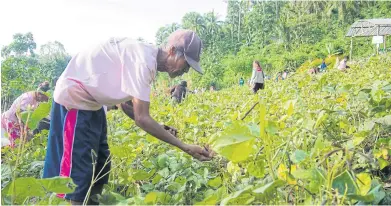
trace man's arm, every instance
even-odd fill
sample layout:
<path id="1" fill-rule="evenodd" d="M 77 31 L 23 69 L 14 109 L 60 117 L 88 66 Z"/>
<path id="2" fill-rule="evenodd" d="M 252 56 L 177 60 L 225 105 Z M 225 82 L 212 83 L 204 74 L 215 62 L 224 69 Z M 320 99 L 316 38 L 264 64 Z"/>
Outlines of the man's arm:
<path id="1" fill-rule="evenodd" d="M 176 88 L 176 86 L 173 86 L 170 90 L 170 94 L 172 95 Z"/>
<path id="2" fill-rule="evenodd" d="M 135 120 L 133 109 L 133 105 L 132 100 L 130 100 L 128 101 L 117 105 L 117 107 L 123 111 L 127 116 L 134 120 Z"/>
<path id="3" fill-rule="evenodd" d="M 119 104 L 115 107 L 117 107 L 122 110 L 125 114 L 133 120 L 135 120 L 133 104 L 132 100 L 129 100 L 129 101 Z M 165 125 L 161 125 L 165 130 L 169 132 L 176 137 L 178 132 L 176 128 Z"/>
<path id="4" fill-rule="evenodd" d="M 184 88 L 183 93 L 183 98 L 187 97 L 186 96 L 186 94 L 187 88 Z"/>
<path id="5" fill-rule="evenodd" d="M 211 158 L 209 152 L 205 150 L 201 147 L 194 145 L 189 145 L 182 142 L 166 130 L 151 117 L 149 113 L 149 102 L 144 101 L 134 98 L 133 99 L 133 116 L 137 126 L 138 126 L 148 133 L 157 138 L 163 141 L 179 148 L 185 152 L 200 160 L 210 160 Z"/>

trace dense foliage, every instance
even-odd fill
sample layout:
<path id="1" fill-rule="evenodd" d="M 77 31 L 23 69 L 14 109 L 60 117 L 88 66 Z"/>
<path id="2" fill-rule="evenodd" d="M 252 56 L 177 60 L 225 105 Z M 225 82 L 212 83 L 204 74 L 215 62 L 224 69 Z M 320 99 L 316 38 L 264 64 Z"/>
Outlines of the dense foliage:
<path id="1" fill-rule="evenodd" d="M 270 80 L 266 82 L 266 89 L 254 96 L 247 87 L 235 87 L 215 92 L 207 92 L 188 96 L 180 106 L 172 106 L 166 96 L 160 95 L 153 100 L 151 107 L 152 116 L 159 121 L 175 127 L 180 131 L 179 138 L 188 143 L 194 143 L 209 146 L 218 154 L 211 162 L 199 162 L 170 145 L 164 144 L 141 130 L 127 117 L 121 111 L 110 111 L 107 116 L 110 148 L 112 155 L 112 170 L 110 174 L 110 181 L 99 200 L 103 204 L 240 204 L 391 204 L 390 182 L 391 178 L 390 164 L 391 158 L 391 56 L 381 55 L 355 65 L 346 73 L 333 69 L 318 75 L 297 72 L 284 81 L 275 82 Z M 2 150 L 3 159 L 2 170 L 3 203 L 9 203 L 11 194 L 16 194 L 15 202 L 29 204 L 53 204 L 60 203 L 58 199 L 48 195 L 47 191 L 64 191 L 63 182 L 55 182 L 51 184 L 52 188 L 33 193 L 27 192 L 37 187 L 46 188 L 48 184 L 32 178 L 41 176 L 47 133 L 38 135 L 18 152 L 7 150 Z M 14 193 L 9 183 L 12 179 L 12 174 L 23 179 L 13 182 L 17 189 Z M 47 105 L 38 112 L 49 111 Z M 249 109 L 255 104 L 254 110 Z"/>
<path id="2" fill-rule="evenodd" d="M 227 15 L 224 21 L 220 21 L 219 16 L 213 12 L 202 14 L 191 12 L 183 16 L 181 24 L 176 23 L 160 28 L 156 36 L 156 43 L 164 43 L 164 39 L 168 36 L 170 32 L 178 28 L 188 28 L 197 31 L 204 43 L 204 53 L 202 57 L 202 65 L 207 73 L 201 77 L 194 73 L 184 77 L 195 87 L 208 87 L 214 83 L 220 88 L 228 87 L 236 83 L 242 75 L 247 80 L 251 74 L 251 62 L 255 59 L 260 60 L 268 75 L 273 75 L 277 72 L 287 69 L 293 71 L 306 61 L 343 53 L 348 56 L 350 47 L 350 38 L 344 37 L 351 24 L 360 19 L 387 18 L 391 12 L 391 4 L 385 1 L 247 1 L 227 1 Z M 371 44 L 371 38 L 354 38 L 354 45 L 353 58 L 368 56 L 375 53 L 375 46 Z M 386 44 L 391 45 L 391 37 Z"/>
<path id="3" fill-rule="evenodd" d="M 178 80 L 169 80 L 167 74 L 158 74 L 158 80 L 154 82 L 151 115 L 160 122 L 178 128 L 179 138 L 188 143 L 204 145 L 218 153 L 211 162 L 199 162 L 170 145 L 164 144 L 140 129 L 120 111 L 111 111 L 107 114 L 109 143 L 112 156 L 112 169 L 109 182 L 101 196 L 97 197 L 100 203 L 107 204 L 267 204 L 391 204 L 391 57 L 389 51 L 373 57 L 374 49 L 370 38 L 356 38 L 351 67 L 346 73 L 334 69 L 334 63 L 347 54 L 351 40 L 344 37 L 349 26 L 356 20 L 366 18 L 383 18 L 391 13 L 391 3 L 380 1 L 227 1 L 227 17 L 222 22 L 214 12 L 203 14 L 188 12 L 179 23 L 174 23 L 159 29 L 156 35 L 156 43 L 162 46 L 171 32 L 179 28 L 189 28 L 195 30 L 204 42 L 202 63 L 206 75 L 200 76 L 194 72 L 184 75 L 192 90 L 197 87 L 207 88 L 214 83 L 221 91 L 191 94 L 178 106 L 171 105 L 165 93 L 166 89 Z M 28 142 L 20 142 L 14 150 L 2 148 L 1 182 L 2 204 L 65 204 L 52 193 L 67 193 L 75 188 L 70 178 L 41 179 L 48 132 L 44 131 Z M 50 42 L 42 46 L 37 53 L 32 33 L 14 35 L 14 41 L 2 49 L 1 81 L 2 85 L 1 105 L 4 111 L 23 92 L 36 89 L 39 83 L 46 80 L 54 82 L 65 68 L 70 58 L 61 42 Z M 266 80 L 266 89 L 253 96 L 248 86 L 240 87 L 235 85 L 240 77 L 249 78 L 251 71 L 251 64 L 254 59 L 259 60 L 271 79 Z M 26 112 L 21 116 L 31 129 L 35 128 L 39 120 L 48 115 L 51 103 L 43 103 L 33 112 Z M 320 64 L 322 58 L 326 58 L 327 72 L 315 75 L 308 74 L 308 69 Z M 287 80 L 275 82 L 273 75 L 277 72 L 286 69 L 291 71 Z M 391 46 L 391 37 L 386 44 Z"/>
<path id="4" fill-rule="evenodd" d="M 59 42 L 49 42 L 46 44 L 42 45 L 38 53 L 35 52 L 36 44 L 31 33 L 22 34 L 18 33 L 13 36 L 13 40 L 9 45 L 2 48 L 1 56 L 3 59 L 1 63 L 1 83 L 2 91 L 1 100 L 2 110 L 6 110 L 18 96 L 27 91 L 36 90 L 39 84 L 44 81 L 49 81 L 52 86 L 65 68 L 71 57 L 67 53 L 63 45 Z"/>

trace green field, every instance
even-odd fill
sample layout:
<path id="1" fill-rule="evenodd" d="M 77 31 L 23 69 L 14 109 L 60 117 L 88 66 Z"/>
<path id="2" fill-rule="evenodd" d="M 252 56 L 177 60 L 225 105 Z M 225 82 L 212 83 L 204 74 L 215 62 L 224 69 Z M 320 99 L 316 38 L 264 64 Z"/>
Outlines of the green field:
<path id="1" fill-rule="evenodd" d="M 211 8 L 207 12 L 195 9 L 179 11 L 183 16 L 175 22 L 167 22 L 155 28 L 155 46 L 165 48 L 168 35 L 180 28 L 194 30 L 203 42 L 200 62 L 204 75 L 192 71 L 176 79 L 170 79 L 168 73 L 158 73 L 152 87 L 150 115 L 158 122 L 178 129 L 178 136 L 184 143 L 201 145 L 215 154 L 211 161 L 202 162 L 146 133 L 119 109 L 107 112 L 108 133 L 112 170 L 102 195 L 93 197 L 103 205 L 127 204 L 132 205 L 375 205 L 391 205 L 391 36 L 387 34 L 383 44 L 372 44 L 373 33 L 368 36 L 351 38 L 347 34 L 353 24 L 361 19 L 375 27 L 380 25 L 367 22 L 389 22 L 391 11 L 391 1 L 314 1 L 218 0 L 226 9 L 226 15 L 222 16 Z M 60 18 L 57 6 L 35 2 L 28 6 L 22 3 L 16 8 L 5 8 L 10 14 L 2 31 L 11 31 L 15 27 L 26 33 L 15 33 L 7 44 L 1 39 L 1 108 L 5 112 L 22 93 L 35 90 L 42 81 L 49 81 L 51 88 L 47 93 L 50 98 L 48 103 L 41 103 L 34 112 L 24 111 L 20 119 L 31 129 L 36 128 L 40 120 L 49 114 L 55 82 L 63 72 L 72 57 L 72 42 L 74 48 L 111 32 L 113 36 L 126 34 L 133 38 L 141 31 L 151 33 L 152 26 L 145 22 L 169 19 L 171 9 L 186 3 L 162 6 L 159 10 L 166 12 L 166 19 L 129 3 L 145 3 L 146 1 L 111 0 L 107 1 L 66 1 L 68 6 L 72 3 L 82 15 Z M 49 131 L 44 130 L 29 141 L 17 140 L 17 148 L 1 147 L 1 205 L 47 205 L 70 204 L 56 197 L 55 193 L 64 194 L 73 192 L 75 185 L 70 178 L 41 179 Z M 238 86 L 239 79 L 249 80 L 254 60 L 259 61 L 266 76 L 265 89 L 254 94 L 246 84 L 242 87 Z M 167 90 L 183 80 L 187 81 L 190 90 L 207 91 L 194 94 L 189 92 L 183 102 L 175 105 L 171 103 Z M 123 23 L 119 29 L 108 29 L 125 18 L 127 22 L 133 8 L 149 16 L 135 18 L 140 24 Z M 351 67 L 346 73 L 336 69 L 334 64 L 349 56 L 347 64 Z M 320 65 L 324 58 L 327 65 L 326 72 L 310 75 L 309 70 Z M 288 79 L 276 82 L 277 74 L 283 71 L 289 71 Z M 73 33 L 60 41 L 53 41 L 66 32 Z M 206 1 L 200 1 L 201 6 L 212 6 Z M 106 5 L 111 16 L 104 16 Z M 46 19 L 32 22 L 35 16 Z M 22 23 L 29 25 L 42 25 L 22 28 Z M 147 2 L 147 8 L 159 5 Z M 212 85 L 216 87 L 216 91 L 208 91 Z M 149 43 L 140 36 L 139 41 Z M 50 25 L 46 20 L 54 20 Z M 42 14 L 36 11 L 43 8 Z"/>
<path id="2" fill-rule="evenodd" d="M 189 95 L 180 106 L 172 106 L 166 96 L 160 95 L 152 101 L 151 109 L 153 118 L 175 127 L 180 131 L 179 138 L 188 143 L 210 146 L 217 154 L 211 162 L 201 162 L 194 160 L 188 155 L 167 144 L 163 144 L 137 127 L 133 122 L 120 111 L 111 111 L 107 114 L 109 143 L 112 155 L 112 170 L 110 174 L 110 181 L 99 200 L 102 204 L 259 204 L 391 204 L 390 180 L 391 140 L 391 56 L 384 55 L 358 62 L 346 73 L 333 69 L 318 75 L 295 73 L 291 74 L 288 79 L 278 82 L 266 81 L 266 89 L 253 96 L 248 87 L 234 87 L 213 92 Z M 2 201 L 5 205 L 11 201 L 11 194 L 15 194 L 13 201 L 20 204 L 57 204 L 59 200 L 50 195 L 49 191 L 69 191 L 64 182 L 71 180 L 52 179 L 50 184 L 39 179 L 43 164 L 47 134 L 43 133 L 15 151 L 2 149 Z M 241 120 L 254 104 L 257 105 Z M 16 188 L 12 191 L 12 179 Z"/>

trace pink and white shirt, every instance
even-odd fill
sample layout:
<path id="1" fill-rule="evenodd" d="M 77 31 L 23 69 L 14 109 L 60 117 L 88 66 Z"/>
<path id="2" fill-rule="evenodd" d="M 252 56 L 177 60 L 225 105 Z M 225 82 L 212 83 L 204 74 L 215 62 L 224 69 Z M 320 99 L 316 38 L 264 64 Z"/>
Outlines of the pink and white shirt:
<path id="1" fill-rule="evenodd" d="M 157 60 L 158 49 L 154 46 L 150 45 L 126 38 L 112 38 L 92 48 L 82 51 L 73 57 L 58 80 L 54 92 L 54 101 L 68 108 L 73 108 L 83 110 L 90 110 L 95 111 L 101 109 L 103 105 L 112 106 L 132 99 L 133 97 L 144 101 L 150 101 L 151 84 L 156 75 L 157 69 Z"/>
<path id="2" fill-rule="evenodd" d="M 341 70 L 342 70 L 346 69 L 346 65 L 347 67 L 346 62 L 347 61 L 343 60 L 339 63 L 338 69 Z"/>
<path id="3" fill-rule="evenodd" d="M 38 105 L 39 103 L 34 97 L 34 93 L 36 92 L 27 92 L 23 94 L 16 99 L 8 110 L 2 114 L 2 121 L 4 120 L 13 122 L 18 123 L 19 123 L 16 113 L 18 110 L 21 111 L 28 111 L 26 110 L 30 107 L 33 111 Z"/>

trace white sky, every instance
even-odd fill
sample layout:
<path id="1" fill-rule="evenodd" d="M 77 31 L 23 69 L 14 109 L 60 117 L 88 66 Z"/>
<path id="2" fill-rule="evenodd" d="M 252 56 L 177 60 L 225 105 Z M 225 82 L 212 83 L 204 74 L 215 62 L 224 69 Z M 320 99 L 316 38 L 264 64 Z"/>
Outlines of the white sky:
<path id="1" fill-rule="evenodd" d="M 112 36 L 124 36 L 134 38 L 142 37 L 149 42 L 155 43 L 155 34 L 159 27 L 175 22 L 180 23 L 184 14 L 188 12 L 195 11 L 202 14 L 213 10 L 219 15 L 222 21 L 226 14 L 226 4 L 221 0 L 0 0 L 0 46 L 9 44 L 12 40 L 12 35 L 19 32 L 21 33 L 32 32 L 38 49 L 43 44 L 49 41 L 59 41 L 64 44 L 66 50 L 71 54 L 75 54 L 80 50 L 91 45 L 95 44 Z"/>

